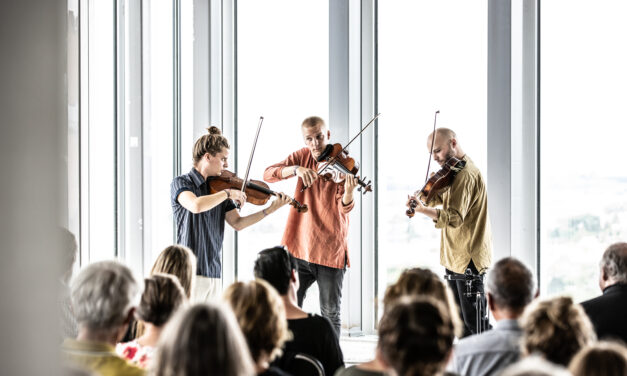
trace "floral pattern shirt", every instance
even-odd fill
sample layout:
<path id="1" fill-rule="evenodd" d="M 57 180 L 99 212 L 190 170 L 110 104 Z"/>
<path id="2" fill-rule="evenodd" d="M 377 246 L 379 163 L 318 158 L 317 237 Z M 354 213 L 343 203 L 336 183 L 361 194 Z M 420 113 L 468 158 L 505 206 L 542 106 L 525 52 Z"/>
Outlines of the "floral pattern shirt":
<path id="1" fill-rule="evenodd" d="M 120 356 L 126 359 L 130 362 L 142 368 L 147 368 L 149 362 L 152 358 L 154 352 L 154 348 L 150 346 L 142 346 L 135 340 L 124 343 L 118 343 L 116 347 L 116 353 Z"/>

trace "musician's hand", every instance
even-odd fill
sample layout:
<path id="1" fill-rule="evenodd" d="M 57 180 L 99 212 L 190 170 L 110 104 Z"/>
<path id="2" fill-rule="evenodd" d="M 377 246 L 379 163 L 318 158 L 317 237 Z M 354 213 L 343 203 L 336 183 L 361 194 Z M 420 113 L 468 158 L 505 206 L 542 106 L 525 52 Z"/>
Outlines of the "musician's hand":
<path id="1" fill-rule="evenodd" d="M 345 192 L 350 192 L 352 193 L 358 184 L 358 178 L 353 175 L 346 175 L 344 181 L 344 188 Z"/>
<path id="2" fill-rule="evenodd" d="M 234 201 L 235 203 L 239 205 L 239 209 L 243 207 L 245 203 L 247 198 L 246 194 L 238 190 L 233 189 L 229 189 L 230 197 L 230 199 Z"/>
<path id="3" fill-rule="evenodd" d="M 281 207 L 291 202 L 291 200 L 285 193 L 281 192 L 282 193 L 277 193 L 277 196 L 275 200 L 273 200 L 271 204 L 266 211 L 267 212 L 271 213 L 277 210 Z"/>
<path id="4" fill-rule="evenodd" d="M 406 203 L 406 205 L 409 209 L 410 206 L 410 202 L 413 200 L 415 201 L 419 201 L 416 195 L 415 194 L 413 195 L 408 195 L 408 199 Z"/>
<path id="5" fill-rule="evenodd" d="M 297 176 L 299 177 L 303 180 L 303 184 L 307 187 L 311 186 L 316 179 L 318 179 L 318 173 L 314 170 L 305 167 L 299 166 L 296 170 Z"/>

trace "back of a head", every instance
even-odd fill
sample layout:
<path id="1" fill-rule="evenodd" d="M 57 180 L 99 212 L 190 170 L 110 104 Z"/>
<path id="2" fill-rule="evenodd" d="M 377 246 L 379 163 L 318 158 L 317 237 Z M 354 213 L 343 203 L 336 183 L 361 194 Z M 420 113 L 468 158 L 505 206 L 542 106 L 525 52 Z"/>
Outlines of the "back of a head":
<path id="1" fill-rule="evenodd" d="M 254 361 L 258 362 L 262 354 L 268 355 L 271 360 L 279 354 L 283 344 L 288 339 L 288 331 L 284 305 L 282 300 L 273 287 L 263 280 L 255 280 L 247 283 L 237 282 L 229 286 L 225 292 L 224 297 L 231 307 L 236 317 L 241 330 L 245 338 Z"/>
<path id="2" fill-rule="evenodd" d="M 496 305 L 501 308 L 506 308 L 521 313 L 524 309 L 533 299 L 535 287 L 532 273 L 523 263 L 513 258 L 504 258 L 497 262 L 488 274 L 486 288 L 491 297 Z"/>
<path id="3" fill-rule="evenodd" d="M 155 376 L 188 376 L 205 375 L 246 376 L 254 374 L 253 364 L 247 349 L 245 341 L 232 313 L 226 306 L 213 304 L 198 304 L 189 308 L 180 310 L 166 327 L 160 339 L 153 365 Z"/>
<path id="4" fill-rule="evenodd" d="M 175 276 L 167 274 L 159 273 L 144 279 L 144 289 L 136 313 L 136 317 L 141 320 L 159 327 L 163 326 L 180 306 L 186 301 L 185 293 L 178 280 Z"/>
<path id="5" fill-rule="evenodd" d="M 571 376 L 569 372 L 564 368 L 551 363 L 540 356 L 528 356 L 508 367 L 499 375 L 502 376 Z"/>
<path id="6" fill-rule="evenodd" d="M 596 338 L 592 325 L 582 308 L 574 303 L 570 297 L 558 297 L 552 299 L 532 302 L 526 309 L 521 319 L 521 325 L 523 332 L 522 348 L 524 353 L 529 354 L 537 353 L 553 363 L 567 366 L 574 355 L 582 348 L 593 342 Z"/>
<path id="7" fill-rule="evenodd" d="M 611 279 L 617 283 L 627 283 L 627 243 L 623 242 L 613 244 L 607 248 L 602 257 L 601 266 L 607 278 Z"/>
<path id="8" fill-rule="evenodd" d="M 150 274 L 152 275 L 159 273 L 171 274 L 177 277 L 186 294 L 187 298 L 190 298 L 193 284 L 193 279 L 196 272 L 196 258 L 190 249 L 181 245 L 172 245 L 167 247 L 160 253 L 152 267 Z"/>
<path id="9" fill-rule="evenodd" d="M 453 295 L 442 279 L 429 269 L 419 268 L 418 267 L 403 271 L 396 282 L 387 288 L 383 298 L 384 312 L 397 301 L 400 297 L 407 296 L 426 296 L 434 298 L 435 300 L 443 302 L 450 313 L 455 327 L 455 331 L 458 336 L 462 334 L 463 327 Z"/>
<path id="10" fill-rule="evenodd" d="M 612 342 L 601 341 L 583 349 L 574 357 L 570 364 L 569 368 L 573 376 L 623 376 L 627 375 L 627 347 L 621 344 Z"/>
<path id="11" fill-rule="evenodd" d="M 435 375 L 440 373 L 444 368 L 453 344 L 454 336 L 454 327 L 448 311 L 444 305 L 432 298 L 426 297 L 404 297 L 397 300 L 384 314 L 379 325 L 379 338 L 378 347 L 386 364 L 393 368 L 399 376 Z"/>
<path id="12" fill-rule="evenodd" d="M 298 267 L 295 258 L 284 248 L 279 246 L 272 248 L 263 250 L 259 254 L 254 267 L 254 273 L 255 277 L 265 280 L 277 290 L 280 295 L 286 295 L 288 291 L 291 277 L 292 270 L 298 271 Z"/>
<path id="13" fill-rule="evenodd" d="M 75 316 L 79 326 L 97 330 L 104 330 L 115 329 L 124 322 L 137 297 L 139 288 L 129 268 L 116 261 L 101 261 L 89 265 L 78 274 L 72 283 L 71 290 L 72 302 Z"/>

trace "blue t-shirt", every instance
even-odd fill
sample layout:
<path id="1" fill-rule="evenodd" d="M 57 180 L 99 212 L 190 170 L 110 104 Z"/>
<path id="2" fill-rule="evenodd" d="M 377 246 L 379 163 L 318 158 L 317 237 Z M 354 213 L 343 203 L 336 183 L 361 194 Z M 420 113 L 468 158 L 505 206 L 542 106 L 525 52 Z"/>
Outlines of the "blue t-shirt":
<path id="1" fill-rule="evenodd" d="M 192 168 L 190 172 L 174 178 L 171 184 L 171 203 L 177 230 L 177 244 L 189 247 L 197 257 L 197 275 L 214 278 L 221 278 L 221 263 L 226 211 L 227 212 L 236 208 L 232 200 L 226 200 L 210 210 L 198 214 L 194 214 L 182 206 L 177 199 L 180 193 L 188 190 L 198 196 L 210 195 L 209 184 L 196 169 Z"/>

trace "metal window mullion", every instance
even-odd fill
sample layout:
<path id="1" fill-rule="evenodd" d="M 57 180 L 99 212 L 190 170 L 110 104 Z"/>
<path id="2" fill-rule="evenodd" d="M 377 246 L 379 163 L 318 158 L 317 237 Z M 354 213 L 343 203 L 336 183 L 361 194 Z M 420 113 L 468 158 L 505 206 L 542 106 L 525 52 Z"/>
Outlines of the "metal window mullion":
<path id="1" fill-rule="evenodd" d="M 126 199 L 125 188 L 125 75 L 125 8 L 124 0 L 115 0 L 114 5 L 114 33 L 115 37 L 114 42 L 114 74 L 116 78 L 114 86 L 114 117 L 115 121 L 114 134 L 114 168 L 115 180 L 114 201 L 116 205 L 114 216 L 115 220 L 115 231 L 116 243 L 115 258 L 126 259 L 126 253 L 125 247 L 126 239 L 126 229 L 125 222 L 126 216 L 125 203 Z"/>

